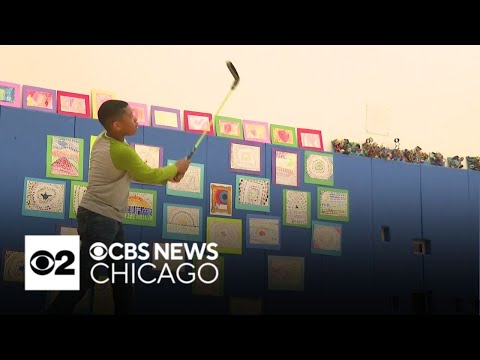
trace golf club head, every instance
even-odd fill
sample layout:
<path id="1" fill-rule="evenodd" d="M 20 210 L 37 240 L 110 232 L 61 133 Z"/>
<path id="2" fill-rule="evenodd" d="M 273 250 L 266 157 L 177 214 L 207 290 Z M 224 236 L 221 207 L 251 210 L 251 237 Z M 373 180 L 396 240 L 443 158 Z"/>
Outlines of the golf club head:
<path id="1" fill-rule="evenodd" d="M 235 80 L 233 84 L 231 89 L 233 90 L 238 84 L 240 79 L 238 73 L 235 68 L 231 61 L 227 61 L 227 66 Z"/>

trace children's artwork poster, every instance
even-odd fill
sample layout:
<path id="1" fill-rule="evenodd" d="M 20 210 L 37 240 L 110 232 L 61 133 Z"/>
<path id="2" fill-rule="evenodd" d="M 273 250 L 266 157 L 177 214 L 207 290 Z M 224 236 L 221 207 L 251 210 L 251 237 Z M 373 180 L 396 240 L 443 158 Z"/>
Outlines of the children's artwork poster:
<path id="1" fill-rule="evenodd" d="M 334 256 L 340 256 L 342 248 L 342 226 L 343 225 L 339 224 L 317 221 L 313 221 L 312 225 L 312 229 L 311 252 L 317 254 L 329 255 Z"/>
<path id="2" fill-rule="evenodd" d="M 4 266 L 3 273 L 3 282 L 24 283 L 25 265 L 25 256 L 24 252 L 12 250 L 5 250 L 3 262 Z"/>
<path id="3" fill-rule="evenodd" d="M 305 163 L 304 182 L 314 184 L 330 186 L 334 185 L 334 160 L 333 154 L 315 152 L 309 151 L 305 151 Z"/>
<path id="4" fill-rule="evenodd" d="M 239 209 L 255 211 L 270 212 L 270 179 L 266 178 L 254 177 L 242 175 L 236 175 L 236 188 L 235 207 Z"/>
<path id="5" fill-rule="evenodd" d="M 92 96 L 92 118 L 94 119 L 98 119 L 98 111 L 101 105 L 105 102 L 109 100 L 115 99 L 115 93 L 113 92 L 95 89 L 92 89 L 91 98 Z"/>
<path id="6" fill-rule="evenodd" d="M 223 218 L 207 217 L 206 238 L 206 243 L 216 243 L 217 247 L 216 249 L 219 253 L 234 254 L 242 254 L 242 219 L 237 219 Z"/>
<path id="7" fill-rule="evenodd" d="M 24 178 L 24 186 L 22 210 L 22 215 L 25 216 L 42 217 L 60 219 L 64 219 L 64 208 L 65 200 L 66 182 L 57 180 L 42 179 L 27 177 Z"/>
<path id="8" fill-rule="evenodd" d="M 135 151 L 144 162 L 149 166 L 153 168 L 157 168 L 162 167 L 163 161 L 163 148 L 158 146 L 147 145 L 135 143 L 131 145 Z M 133 181 L 136 182 L 138 181 Z"/>
<path id="9" fill-rule="evenodd" d="M 247 214 L 246 220 L 247 222 L 246 247 L 251 248 L 275 250 L 280 250 L 281 244 L 281 221 L 280 217 L 264 215 L 251 214 Z"/>
<path id="10" fill-rule="evenodd" d="M 90 101 L 90 96 L 85 94 L 81 94 L 62 91 L 57 91 L 57 112 L 60 114 L 70 115 L 90 118 L 91 114 Z"/>
<path id="11" fill-rule="evenodd" d="M 310 228 L 311 226 L 311 193 L 309 192 L 285 189 L 283 189 L 283 225 L 288 226 L 292 226 Z"/>
<path id="12" fill-rule="evenodd" d="M 148 116 L 148 109 L 147 104 L 132 102 L 128 102 L 134 116 L 137 120 L 138 125 L 141 126 L 151 126 L 150 119 Z"/>
<path id="13" fill-rule="evenodd" d="M 201 133 L 207 130 L 207 135 L 216 135 L 213 127 L 213 123 L 211 122 L 212 114 L 186 110 L 184 112 L 184 126 L 186 132 Z"/>
<path id="14" fill-rule="evenodd" d="M 347 222 L 349 221 L 349 191 L 345 189 L 336 189 L 332 188 L 318 187 L 317 189 L 318 203 L 318 207 L 317 216 L 319 220 L 327 220 Z"/>
<path id="15" fill-rule="evenodd" d="M 72 181 L 71 182 L 70 200 L 69 213 L 69 218 L 71 218 L 75 219 L 77 216 L 77 211 L 83 197 L 83 196 L 87 190 L 88 182 Z"/>
<path id="16" fill-rule="evenodd" d="M 271 290 L 298 291 L 304 291 L 304 257 L 282 256 L 278 256 L 268 255 L 268 289 Z"/>
<path id="17" fill-rule="evenodd" d="M 57 178 L 83 181 L 83 168 L 84 146 L 84 139 L 60 136 L 47 135 L 46 175 L 49 178 Z"/>
<path id="18" fill-rule="evenodd" d="M 230 146 L 230 170 L 233 172 L 239 172 L 262 176 L 263 172 L 263 148 L 261 144 L 249 144 L 231 141 Z"/>
<path id="19" fill-rule="evenodd" d="M 187 268 L 189 272 L 191 268 L 181 265 L 188 262 L 186 255 L 185 247 L 179 247 L 180 252 L 178 254 L 177 251 L 174 255 L 182 258 L 181 260 L 171 259 L 166 260 L 162 255 L 160 251 L 156 252 L 158 258 L 156 259 L 153 251 L 151 252 L 150 262 L 156 267 L 151 270 L 158 272 L 162 272 L 166 264 L 173 275 L 178 271 L 184 274 Z M 151 243 L 151 249 L 154 250 L 157 247 L 161 248 L 164 252 L 169 253 L 169 248 L 172 243 L 162 242 L 158 242 L 156 241 Z M 168 270 L 165 270 L 165 274 L 168 274 Z"/>
<path id="20" fill-rule="evenodd" d="M 154 227 L 156 226 L 157 192 L 153 190 L 141 189 L 130 189 L 127 211 L 124 218 L 124 224 L 147 226 Z"/>
<path id="21" fill-rule="evenodd" d="M 265 122 L 250 120 L 243 120 L 244 139 L 250 141 L 266 143 L 270 143 L 269 124 Z"/>
<path id="22" fill-rule="evenodd" d="M 20 84 L 2 81 L 0 81 L 0 106 L 20 108 L 22 103 L 21 100 L 22 95 L 20 90 L 21 86 Z"/>
<path id="23" fill-rule="evenodd" d="M 297 147 L 297 137 L 296 132 L 294 127 L 284 126 L 280 125 L 276 125 L 270 124 L 271 138 L 271 143 L 274 145 L 279 145 L 293 147 Z"/>
<path id="24" fill-rule="evenodd" d="M 232 185 L 226 184 L 214 183 L 210 183 L 210 214 L 220 216 L 232 216 Z"/>
<path id="25" fill-rule="evenodd" d="M 201 259 L 193 259 L 194 267 L 196 271 L 195 279 L 192 283 L 192 294 L 202 296 L 224 296 L 224 256 L 219 256 L 214 260 L 210 260 L 205 257 Z M 202 266 L 201 273 L 197 270 Z M 203 265 L 207 263 L 209 265 Z M 218 269 L 218 277 L 217 275 L 217 271 Z M 199 278 L 203 278 L 203 281 Z M 217 277 L 215 281 L 213 280 Z"/>
<path id="26" fill-rule="evenodd" d="M 190 205 L 167 203 L 163 203 L 163 216 L 162 239 L 167 239 L 187 241 L 197 241 L 199 242 L 203 240 L 203 229 L 202 225 L 203 217 L 203 207 Z"/>
<path id="27" fill-rule="evenodd" d="M 322 132 L 319 130 L 307 129 L 301 128 L 297 128 L 297 134 L 298 144 L 300 148 L 308 149 L 318 151 L 323 151 L 323 145 Z"/>
<path id="28" fill-rule="evenodd" d="M 22 89 L 22 104 L 23 108 L 28 109 L 41 111 L 45 112 L 56 113 L 57 109 L 57 105 L 56 90 L 24 85 Z"/>
<path id="29" fill-rule="evenodd" d="M 298 153 L 274 149 L 272 149 L 272 179 L 274 184 L 298 187 L 299 179 L 299 168 Z"/>
<path id="30" fill-rule="evenodd" d="M 172 182 L 167 182 L 166 189 L 166 195 L 203 199 L 204 191 L 204 164 L 196 163 L 190 163 L 189 167 L 184 176 L 180 181 L 176 183 Z M 167 165 L 175 164 L 176 160 L 168 160 Z"/>
<path id="31" fill-rule="evenodd" d="M 180 115 L 180 110 L 172 108 L 157 106 L 151 106 L 151 125 L 155 127 L 165 128 L 173 130 L 181 130 Z"/>
<path id="32" fill-rule="evenodd" d="M 229 315 L 262 315 L 262 298 L 231 297 L 229 304 Z"/>
<path id="33" fill-rule="evenodd" d="M 93 146 L 97 138 L 97 136 L 95 135 L 91 135 L 90 138 L 90 144 L 89 161 L 89 167 L 90 169 L 91 158 Z"/>
<path id="34" fill-rule="evenodd" d="M 243 140 L 243 130 L 242 123 L 241 119 L 229 117 L 221 116 L 216 115 L 215 120 L 215 128 L 217 136 L 222 137 L 233 138 Z"/>

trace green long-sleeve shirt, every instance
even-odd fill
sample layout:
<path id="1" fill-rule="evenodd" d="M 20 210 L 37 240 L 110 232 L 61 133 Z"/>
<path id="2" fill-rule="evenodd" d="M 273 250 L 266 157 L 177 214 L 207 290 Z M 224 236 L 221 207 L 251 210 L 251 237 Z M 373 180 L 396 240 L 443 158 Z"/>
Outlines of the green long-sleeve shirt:
<path id="1" fill-rule="evenodd" d="M 138 181 L 143 183 L 158 184 L 163 185 L 177 174 L 177 169 L 175 165 L 171 165 L 161 168 L 152 168 L 145 163 L 138 155 L 133 148 L 125 142 L 121 142 L 106 135 L 105 131 L 98 135 L 92 149 L 87 190 L 84 195 L 81 201 L 80 206 L 102 215 L 116 220 L 122 223 L 128 206 L 128 197 L 132 180 Z"/>

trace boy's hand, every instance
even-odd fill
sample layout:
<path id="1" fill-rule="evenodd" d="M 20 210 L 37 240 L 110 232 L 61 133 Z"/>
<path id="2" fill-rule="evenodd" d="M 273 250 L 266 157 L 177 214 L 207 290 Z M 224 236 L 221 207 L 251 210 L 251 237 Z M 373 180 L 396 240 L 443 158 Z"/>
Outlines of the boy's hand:
<path id="1" fill-rule="evenodd" d="M 188 169 L 191 162 L 191 160 L 190 160 L 185 157 L 185 158 L 182 159 L 177 161 L 175 164 L 177 168 L 177 172 L 176 176 L 172 179 L 170 180 L 173 182 L 177 182 L 181 181 L 181 180 Z"/>

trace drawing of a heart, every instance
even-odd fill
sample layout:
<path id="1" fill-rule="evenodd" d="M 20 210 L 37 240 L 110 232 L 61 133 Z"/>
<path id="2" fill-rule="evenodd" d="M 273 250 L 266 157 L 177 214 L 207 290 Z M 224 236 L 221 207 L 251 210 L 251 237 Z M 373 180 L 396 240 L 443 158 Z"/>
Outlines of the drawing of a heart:
<path id="1" fill-rule="evenodd" d="M 228 123 L 224 125 L 224 132 L 228 134 L 231 133 L 232 129 L 232 128 L 231 124 L 228 124 Z"/>
<path id="2" fill-rule="evenodd" d="M 278 135 L 281 140 L 286 143 L 287 142 L 288 142 L 290 136 L 288 132 L 285 130 L 282 129 L 278 131 Z"/>
<path id="3" fill-rule="evenodd" d="M 254 129 L 251 129 L 250 133 L 251 131 L 251 135 L 255 136 L 254 137 L 257 135 L 256 129 L 252 128 Z"/>
<path id="4" fill-rule="evenodd" d="M 194 118 L 191 120 L 193 124 L 192 124 L 194 129 L 201 129 L 203 130 L 207 128 L 206 124 L 204 123 L 206 122 L 204 118 Z"/>

